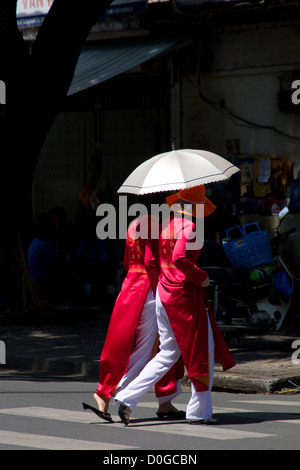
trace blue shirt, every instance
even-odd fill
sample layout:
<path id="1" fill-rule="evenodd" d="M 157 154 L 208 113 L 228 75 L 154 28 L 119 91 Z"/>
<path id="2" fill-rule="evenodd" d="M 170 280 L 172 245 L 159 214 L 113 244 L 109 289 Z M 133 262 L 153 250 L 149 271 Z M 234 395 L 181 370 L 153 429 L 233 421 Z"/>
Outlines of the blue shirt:
<path id="1" fill-rule="evenodd" d="M 34 238 L 29 246 L 27 255 L 28 265 L 29 270 L 32 277 L 36 282 L 44 284 L 47 280 L 48 274 L 51 269 L 59 264 L 59 258 L 51 244 L 49 242 Z"/>

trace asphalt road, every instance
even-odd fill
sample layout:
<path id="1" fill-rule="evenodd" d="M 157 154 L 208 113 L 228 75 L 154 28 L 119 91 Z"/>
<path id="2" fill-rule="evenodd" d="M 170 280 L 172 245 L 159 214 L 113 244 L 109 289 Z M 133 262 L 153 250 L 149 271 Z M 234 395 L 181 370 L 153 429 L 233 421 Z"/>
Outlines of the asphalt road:
<path id="1" fill-rule="evenodd" d="M 214 414 L 220 422 L 216 425 L 211 426 L 199 425 L 190 425 L 186 422 L 159 421 L 156 417 L 156 399 L 152 391 L 146 394 L 132 415 L 129 426 L 125 427 L 119 420 L 115 403 L 111 403 L 110 411 L 116 422 L 108 424 L 89 411 L 83 411 L 82 401 L 94 405 L 92 396 L 96 385 L 85 381 L 67 380 L 60 380 L 54 377 L 24 376 L 6 373 L 0 381 L 0 450 L 98 450 L 97 462 L 109 465 L 124 464 L 132 468 L 137 467 L 139 463 L 151 465 L 155 463 L 164 464 L 165 453 L 175 454 L 177 459 L 198 459 L 197 462 L 178 461 L 173 464 L 200 463 L 200 451 L 229 450 L 295 450 L 300 448 L 299 440 L 300 422 L 300 395 L 275 394 L 269 395 L 235 394 L 216 392 L 212 394 Z M 174 401 L 179 409 L 185 409 L 191 393 L 187 389 Z M 118 460 L 127 455 L 137 459 L 129 462 Z M 157 457 L 152 457 L 155 450 Z M 162 459 L 159 463 L 155 458 Z"/>

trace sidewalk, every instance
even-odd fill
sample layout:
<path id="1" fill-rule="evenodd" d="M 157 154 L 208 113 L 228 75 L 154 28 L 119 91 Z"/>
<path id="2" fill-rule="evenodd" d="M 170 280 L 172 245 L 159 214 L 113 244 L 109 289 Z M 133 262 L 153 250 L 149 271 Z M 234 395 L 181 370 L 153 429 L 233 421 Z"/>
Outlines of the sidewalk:
<path id="1" fill-rule="evenodd" d="M 53 315 L 40 319 L 8 314 L 0 316 L 0 340 L 5 343 L 6 351 L 6 364 L 0 365 L 0 376 L 8 372 L 16 377 L 24 373 L 39 374 L 43 377 L 76 378 L 98 382 L 98 375 L 99 359 L 111 313 L 112 305 L 108 304 L 101 308 L 91 306 L 79 309 L 56 311 Z M 236 366 L 229 371 L 223 372 L 221 366 L 216 362 L 215 369 L 214 390 L 245 393 L 273 393 L 287 388 L 298 390 L 289 380 L 300 387 L 300 328 L 291 332 L 291 328 L 283 327 L 281 332 L 272 332 L 264 335 L 252 336 L 246 335 L 241 337 L 239 348 L 230 349 L 236 361 Z M 292 362 L 292 357 L 293 352 L 296 357 L 298 364 Z M 182 384 L 189 386 L 189 381 L 185 377 Z M 298 345 L 291 346 L 295 339 L 299 341 Z"/>

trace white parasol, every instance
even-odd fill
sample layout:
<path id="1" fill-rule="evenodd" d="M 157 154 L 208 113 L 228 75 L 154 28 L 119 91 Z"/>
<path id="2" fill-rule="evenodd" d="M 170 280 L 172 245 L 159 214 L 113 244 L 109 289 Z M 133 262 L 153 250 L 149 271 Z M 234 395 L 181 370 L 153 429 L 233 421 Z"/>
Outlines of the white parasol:
<path id="1" fill-rule="evenodd" d="M 189 188 L 203 184 L 228 181 L 231 176 L 241 170 L 229 161 L 218 155 L 208 151 L 201 150 L 181 149 L 159 154 L 147 160 L 138 166 L 127 178 L 117 192 L 120 193 L 127 193 L 139 195 L 147 194 L 165 191 L 176 191 Z"/>

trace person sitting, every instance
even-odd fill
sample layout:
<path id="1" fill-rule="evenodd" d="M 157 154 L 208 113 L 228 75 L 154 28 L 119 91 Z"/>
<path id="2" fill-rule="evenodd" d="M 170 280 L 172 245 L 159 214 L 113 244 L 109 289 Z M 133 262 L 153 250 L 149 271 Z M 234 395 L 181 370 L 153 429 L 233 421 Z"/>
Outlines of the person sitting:
<path id="1" fill-rule="evenodd" d="M 80 241 L 77 231 L 71 222 L 69 222 L 67 212 L 63 207 L 58 206 L 51 208 L 50 213 L 54 220 L 56 231 L 55 242 L 56 250 L 62 261 L 72 265 L 77 251 L 79 247 Z"/>
<path id="2" fill-rule="evenodd" d="M 58 284 L 58 277 L 60 262 L 59 258 L 54 248 L 55 236 L 55 226 L 52 216 L 48 213 L 39 215 L 37 236 L 33 238 L 28 248 L 27 255 L 28 268 L 32 278 L 43 291 L 51 297 L 56 295 Z"/>
<path id="3" fill-rule="evenodd" d="M 100 299 L 106 296 L 107 292 L 107 285 L 110 283 L 114 283 L 113 276 L 114 268 L 108 247 L 105 241 L 98 238 L 96 234 L 95 226 L 92 224 L 87 227 L 85 235 L 81 242 L 78 250 L 75 256 L 75 261 L 76 271 L 79 277 L 80 283 L 90 285 L 91 291 L 89 295 L 96 299 Z"/>

